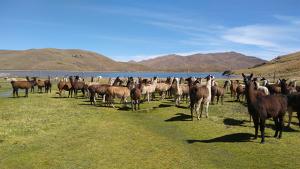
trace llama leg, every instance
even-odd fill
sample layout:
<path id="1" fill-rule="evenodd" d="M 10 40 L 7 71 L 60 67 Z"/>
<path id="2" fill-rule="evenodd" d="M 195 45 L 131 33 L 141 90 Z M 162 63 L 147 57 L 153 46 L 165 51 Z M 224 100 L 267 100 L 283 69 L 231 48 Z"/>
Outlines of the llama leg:
<path id="1" fill-rule="evenodd" d="M 223 104 L 224 96 L 221 96 L 221 102 L 223 106 Z"/>
<path id="2" fill-rule="evenodd" d="M 289 119 L 287 127 L 290 127 L 292 116 L 292 111 L 288 111 Z"/>
<path id="3" fill-rule="evenodd" d="M 258 129 L 259 121 L 258 117 L 252 117 L 253 119 L 253 121 L 255 129 L 255 135 L 254 139 L 257 139 L 258 137 Z M 250 118 L 251 120 L 251 116 L 250 114 Z"/>
<path id="4" fill-rule="evenodd" d="M 278 136 L 278 132 L 280 127 L 279 126 L 279 122 L 277 117 L 274 117 L 273 120 L 275 124 L 275 129 L 276 129 L 274 137 L 276 138 Z"/>
<path id="5" fill-rule="evenodd" d="M 25 97 L 28 97 L 28 89 L 25 89 Z"/>
<path id="6" fill-rule="evenodd" d="M 138 111 L 140 108 L 140 100 L 138 98 L 137 102 L 138 106 Z"/>
<path id="7" fill-rule="evenodd" d="M 105 93 L 102 97 L 103 97 L 102 102 L 105 103 L 106 95 Z"/>
<path id="8" fill-rule="evenodd" d="M 16 90 L 17 89 L 13 88 L 13 97 L 15 97 Z"/>
<path id="9" fill-rule="evenodd" d="M 261 144 L 264 144 L 265 140 L 264 129 L 265 131 L 265 119 L 261 119 L 260 121 L 260 125 L 261 137 Z"/>
<path id="10" fill-rule="evenodd" d="M 134 110 L 134 100 L 131 100 L 131 108 L 133 112 Z"/>
<path id="11" fill-rule="evenodd" d="M 300 112 L 297 112 L 297 116 L 299 124 L 299 128 L 300 126 Z"/>
<path id="12" fill-rule="evenodd" d="M 190 106 L 191 118 L 192 122 L 193 120 L 193 112 L 194 108 L 194 104 L 191 100 Z"/>
<path id="13" fill-rule="evenodd" d="M 282 131 L 284 126 L 284 122 L 283 117 L 279 117 L 278 120 L 279 118 L 279 126 L 278 124 L 279 128 L 279 131 L 280 129 L 279 134 L 278 138 L 280 139 L 282 136 Z"/>
<path id="14" fill-rule="evenodd" d="M 208 118 L 208 114 L 209 102 L 208 103 L 207 101 L 205 110 L 206 112 L 206 118 Z"/>
<path id="15" fill-rule="evenodd" d="M 200 107 L 200 118 L 202 118 L 203 108 L 204 105 L 203 104 L 201 100 Z M 199 118 L 198 117 L 198 119 L 199 119 Z"/>
<path id="16" fill-rule="evenodd" d="M 197 119 L 200 120 L 200 118 L 202 115 L 202 106 L 201 101 L 199 104 L 199 102 L 195 105 L 196 107 L 196 111 Z M 201 114 L 199 113 L 199 109 L 201 109 Z"/>

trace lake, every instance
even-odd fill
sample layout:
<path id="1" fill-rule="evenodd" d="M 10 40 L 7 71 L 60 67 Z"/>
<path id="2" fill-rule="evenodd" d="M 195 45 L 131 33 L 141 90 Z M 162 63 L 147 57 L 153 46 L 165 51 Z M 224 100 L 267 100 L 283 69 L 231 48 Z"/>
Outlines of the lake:
<path id="1" fill-rule="evenodd" d="M 48 77 L 46 76 L 55 77 L 62 77 L 75 76 L 77 75 L 81 77 L 96 77 L 101 76 L 104 78 L 121 76 L 119 77 L 130 77 L 128 76 L 137 77 L 144 77 L 148 78 L 156 76 L 160 78 L 165 78 L 170 76 L 173 77 L 181 77 L 186 78 L 191 76 L 196 77 L 205 77 L 210 74 L 211 75 L 215 76 L 217 78 L 227 78 L 227 76 L 222 76 L 222 72 L 202 72 L 204 73 L 198 72 L 99 72 L 85 71 L 87 72 L 81 71 L 22 71 L 0 70 L 0 76 L 5 77 L 7 76 L 12 77 L 23 77 L 27 76 L 32 77 Z"/>

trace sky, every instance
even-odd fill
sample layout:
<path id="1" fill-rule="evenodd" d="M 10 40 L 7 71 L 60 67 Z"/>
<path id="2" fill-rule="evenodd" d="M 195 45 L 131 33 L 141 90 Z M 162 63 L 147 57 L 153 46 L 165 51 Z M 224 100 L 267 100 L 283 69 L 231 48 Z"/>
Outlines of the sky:
<path id="1" fill-rule="evenodd" d="M 140 60 L 168 54 L 174 54 L 187 55 L 197 53 L 209 53 L 234 51 L 268 60 L 284 54 L 300 51 L 300 0 L 294 0 L 97 0 L 47 0 L 8 0 L 0 0 L 0 49 L 22 50 L 36 48 L 82 49 L 97 52 L 118 61 Z"/>

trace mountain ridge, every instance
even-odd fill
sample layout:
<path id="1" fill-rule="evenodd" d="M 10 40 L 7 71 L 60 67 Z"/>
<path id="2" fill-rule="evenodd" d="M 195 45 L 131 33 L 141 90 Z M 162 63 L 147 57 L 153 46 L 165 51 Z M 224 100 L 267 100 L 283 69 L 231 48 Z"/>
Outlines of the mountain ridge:
<path id="1" fill-rule="evenodd" d="M 104 55 L 91 51 L 79 49 L 66 49 L 46 48 L 38 49 L 32 48 L 34 49 L 22 50 L 0 50 L 0 69 L 5 70 L 55 70 L 78 71 L 155 71 L 178 72 L 185 72 L 187 71 L 194 72 L 223 71 L 227 69 L 242 68 L 248 68 L 266 61 L 254 57 L 250 57 L 236 52 L 224 52 L 204 54 L 196 54 L 185 56 L 174 54 L 138 61 L 130 60 L 132 61 L 124 62 L 116 61 Z"/>

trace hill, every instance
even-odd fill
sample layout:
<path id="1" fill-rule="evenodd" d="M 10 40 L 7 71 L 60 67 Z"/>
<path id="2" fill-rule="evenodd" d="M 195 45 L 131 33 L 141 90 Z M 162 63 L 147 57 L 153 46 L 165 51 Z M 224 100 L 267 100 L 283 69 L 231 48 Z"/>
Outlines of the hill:
<path id="1" fill-rule="evenodd" d="M 271 61 L 260 64 L 248 69 L 244 69 L 233 71 L 238 74 L 239 74 L 243 72 L 249 73 L 253 73 L 259 76 L 272 77 L 274 76 L 274 72 L 276 77 L 282 77 L 295 78 L 300 79 L 300 52 L 296 52 L 296 53 L 289 54 L 287 55 L 279 56 L 272 60 Z"/>
<path id="2" fill-rule="evenodd" d="M 76 49 L 63 49 L 45 48 L 43 49 L 15 50 L 0 50 L 0 70 L 52 70 L 87 71 L 145 71 L 188 72 L 186 71 L 195 72 L 200 72 L 223 71 L 229 69 L 239 69 L 251 67 L 258 64 L 264 63 L 265 61 L 254 57 L 250 57 L 239 53 L 233 52 L 202 54 L 196 54 L 188 56 L 172 55 L 163 56 L 138 62 L 134 61 L 124 62 L 119 62 L 97 53 L 89 51 Z"/>
<path id="3" fill-rule="evenodd" d="M 44 49 L 15 50 L 0 50 L 0 69 L 5 70 L 61 70 L 84 71 L 125 71 L 143 71 L 148 70 L 145 66 L 133 63 L 119 62 L 113 60 L 103 55 L 93 52 L 83 50 L 73 49 L 60 49 L 46 48 Z"/>
<path id="4" fill-rule="evenodd" d="M 143 65 L 161 71 L 167 71 L 184 72 L 188 71 L 195 72 L 205 72 L 220 71 L 245 68 L 251 67 L 258 64 L 264 63 L 265 61 L 261 59 L 254 57 L 244 55 L 239 53 L 233 52 L 225 52 L 223 53 L 196 54 L 187 56 L 173 55 L 168 55 L 141 61 L 137 62 Z"/>

